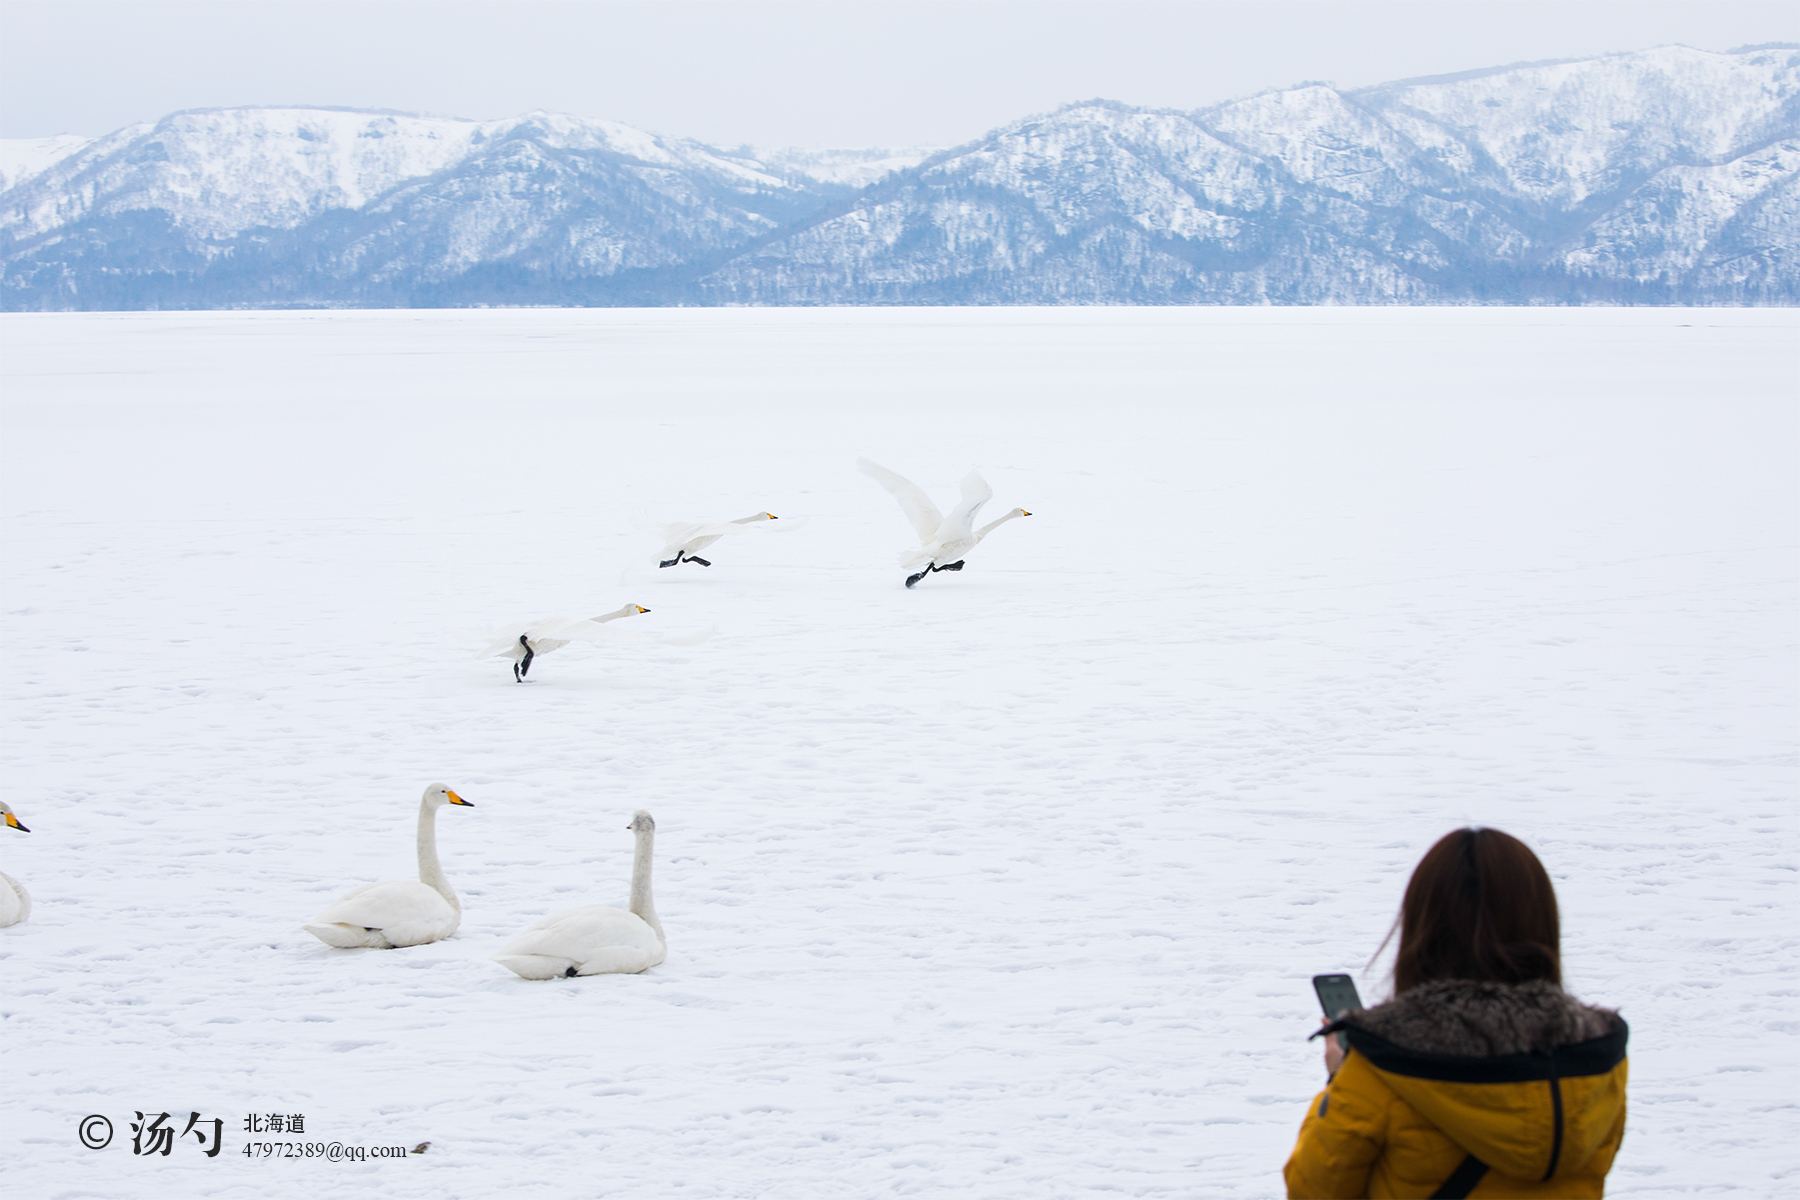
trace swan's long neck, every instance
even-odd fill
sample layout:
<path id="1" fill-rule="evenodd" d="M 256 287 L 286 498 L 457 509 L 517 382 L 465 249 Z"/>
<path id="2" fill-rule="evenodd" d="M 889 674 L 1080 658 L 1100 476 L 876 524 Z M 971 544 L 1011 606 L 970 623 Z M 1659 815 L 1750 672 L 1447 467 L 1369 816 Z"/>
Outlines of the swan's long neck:
<path id="1" fill-rule="evenodd" d="M 654 829 L 641 829 L 637 831 L 629 904 L 629 910 L 646 922 L 655 932 L 660 940 L 667 942 L 653 903 L 651 878 Z"/>
<path id="2" fill-rule="evenodd" d="M 442 871 L 437 854 L 435 835 L 435 807 L 422 799 L 418 823 L 417 845 L 420 880 L 438 892 L 455 908 L 460 912 L 460 903 Z"/>
<path id="3" fill-rule="evenodd" d="M 636 611 L 636 604 L 629 604 L 618 610 L 590 618 L 594 623 L 604 623 L 630 615 Z"/>
<path id="4" fill-rule="evenodd" d="M 972 533 L 974 540 L 977 544 L 996 528 L 1022 514 L 1012 512 L 991 522 Z"/>

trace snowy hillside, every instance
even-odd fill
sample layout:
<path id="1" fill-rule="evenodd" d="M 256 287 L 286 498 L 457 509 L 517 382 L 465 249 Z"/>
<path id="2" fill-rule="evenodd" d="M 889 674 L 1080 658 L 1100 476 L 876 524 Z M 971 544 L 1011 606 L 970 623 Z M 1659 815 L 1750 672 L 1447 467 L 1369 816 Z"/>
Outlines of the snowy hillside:
<path id="1" fill-rule="evenodd" d="M 1713 52 L 1670 47 L 1572 62 L 1522 65 L 1347 91 L 1312 83 L 1186 113 L 1095 100 L 1018 122 L 955 150 L 730 151 L 550 112 L 490 123 L 325 109 L 238 109 L 183 113 L 84 143 L 48 167 L 42 142 L 0 154 L 12 184 L 0 193 L 0 305 L 11 309 L 512 303 L 1096 303 L 1800 303 L 1800 47 Z"/>
<path id="2" fill-rule="evenodd" d="M 1793 198 L 1800 161 L 1800 52 L 1785 49 L 1734 54 L 1667 48 L 1578 62 L 1519 67 L 1344 93 L 1320 84 L 1264 94 L 1196 113 L 1156 112 L 1096 101 L 1021 122 L 868 192 L 841 210 L 726 265 L 702 280 L 708 297 L 739 302 L 1311 303 L 1576 300 L 1800 301 L 1800 226 Z"/>
<path id="3" fill-rule="evenodd" d="M 75 135 L 55 135 L 50 137 L 31 139 L 0 139 L 0 193 L 18 185 L 74 154 L 93 139 Z"/>
<path id="4" fill-rule="evenodd" d="M 621 124 L 540 112 L 505 121 L 481 122 L 340 110 L 251 108 L 186 112 L 97 139 L 0 196 L 9 249 L 5 291 L 12 307 L 130 307 L 158 303 L 407 303 L 442 282 L 480 276 L 487 286 L 507 289 L 509 280 L 585 281 L 685 263 L 741 244 L 852 190 L 831 177 L 872 173 L 856 160 L 784 163 L 776 168 L 692 142 L 661 138 Z"/>

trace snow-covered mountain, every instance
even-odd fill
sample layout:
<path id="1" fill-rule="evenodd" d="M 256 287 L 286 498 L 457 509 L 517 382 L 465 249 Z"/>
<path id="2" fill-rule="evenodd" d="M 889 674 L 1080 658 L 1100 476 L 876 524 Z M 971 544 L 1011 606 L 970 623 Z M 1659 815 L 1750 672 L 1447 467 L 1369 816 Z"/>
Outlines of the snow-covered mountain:
<path id="1" fill-rule="evenodd" d="M 775 154 L 767 165 L 748 155 L 654 135 L 624 125 L 542 112 L 494 123 L 309 107 L 188 111 L 82 143 L 51 166 L 36 166 L 20 152 L 22 181 L 0 194 L 0 229 L 6 236 L 4 297 L 11 308 L 455 303 L 466 299 L 555 302 L 630 299 L 660 272 L 709 259 L 774 231 L 891 169 L 920 162 L 927 151 L 822 151 Z"/>
<path id="2" fill-rule="evenodd" d="M 0 153 L 0 303 L 10 309 L 504 303 L 1089 303 L 1800 302 L 1800 46 L 1715 53 L 1675 47 L 1569 62 L 1515 66 L 1347 91 L 1312 83 L 1186 113 L 1092 101 L 1015 123 L 952 151 L 731 151 L 548 112 L 493 123 L 326 109 L 234 109 L 183 113 L 97 139 L 14 143 Z"/>
<path id="3" fill-rule="evenodd" d="M 1095 101 L 1017 123 L 892 179 L 707 274 L 700 283 L 709 300 L 750 303 L 1025 303 L 1598 301 L 1800 302 L 1800 220 L 1796 220 L 1796 176 L 1800 174 L 1800 50 L 1787 48 L 1728 54 L 1666 48 L 1577 62 L 1521 66 L 1344 92 L 1320 84 L 1276 91 L 1192 113 L 1147 110 Z"/>

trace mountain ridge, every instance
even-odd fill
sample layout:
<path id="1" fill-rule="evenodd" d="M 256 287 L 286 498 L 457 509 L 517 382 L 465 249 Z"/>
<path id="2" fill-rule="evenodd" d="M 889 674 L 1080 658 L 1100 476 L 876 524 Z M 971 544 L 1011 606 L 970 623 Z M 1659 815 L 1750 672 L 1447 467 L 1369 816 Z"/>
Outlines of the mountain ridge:
<path id="1" fill-rule="evenodd" d="M 14 169 L 24 152 L 0 155 L 0 308 L 501 304 L 1516 303 L 1800 303 L 1800 53 L 1782 45 L 1722 54 L 1679 47 L 1496 67 L 1346 89 L 1308 82 L 1185 111 L 1094 99 L 1019 118 L 958 146 L 932 151 L 726 149 L 546 110 L 489 122 L 320 106 L 189 110 L 93 139 L 32 174 Z"/>

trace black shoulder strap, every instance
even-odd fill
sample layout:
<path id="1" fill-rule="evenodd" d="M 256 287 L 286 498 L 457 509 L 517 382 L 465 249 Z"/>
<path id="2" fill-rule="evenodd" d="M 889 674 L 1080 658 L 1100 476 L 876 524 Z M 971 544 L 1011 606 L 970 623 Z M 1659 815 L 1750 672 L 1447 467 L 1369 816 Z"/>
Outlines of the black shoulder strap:
<path id="1" fill-rule="evenodd" d="M 1465 1200 L 1488 1172 L 1488 1165 L 1469 1153 L 1440 1188 L 1432 1194 L 1432 1200 Z"/>

